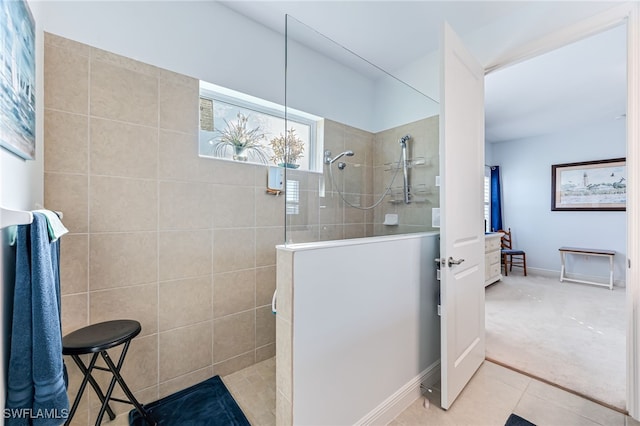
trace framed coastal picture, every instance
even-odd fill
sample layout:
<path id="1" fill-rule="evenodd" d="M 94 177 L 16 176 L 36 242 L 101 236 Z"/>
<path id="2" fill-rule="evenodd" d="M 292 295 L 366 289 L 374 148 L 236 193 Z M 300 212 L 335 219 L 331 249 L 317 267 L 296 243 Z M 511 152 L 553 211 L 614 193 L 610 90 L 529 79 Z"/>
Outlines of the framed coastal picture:
<path id="1" fill-rule="evenodd" d="M 36 83 L 35 72 L 35 25 L 33 17 L 26 2 L 22 0 L 0 0 L 0 67 L 0 146 L 25 159 L 31 160 L 35 158 L 35 87 Z"/>
<path id="2" fill-rule="evenodd" d="M 551 211 L 624 211 L 626 207 L 626 162 L 624 157 L 604 160 L 552 165 L 552 196 Z"/>

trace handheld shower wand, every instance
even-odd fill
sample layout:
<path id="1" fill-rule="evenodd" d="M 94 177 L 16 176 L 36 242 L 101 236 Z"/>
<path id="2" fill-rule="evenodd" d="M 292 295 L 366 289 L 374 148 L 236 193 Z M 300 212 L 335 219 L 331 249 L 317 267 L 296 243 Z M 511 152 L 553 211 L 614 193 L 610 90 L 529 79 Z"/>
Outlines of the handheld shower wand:
<path id="1" fill-rule="evenodd" d="M 350 150 L 345 151 L 339 154 L 335 157 L 331 159 L 331 152 L 327 150 L 324 154 L 324 163 L 327 164 L 331 165 L 332 164 L 339 159 L 344 156 L 354 156 L 354 152 Z"/>

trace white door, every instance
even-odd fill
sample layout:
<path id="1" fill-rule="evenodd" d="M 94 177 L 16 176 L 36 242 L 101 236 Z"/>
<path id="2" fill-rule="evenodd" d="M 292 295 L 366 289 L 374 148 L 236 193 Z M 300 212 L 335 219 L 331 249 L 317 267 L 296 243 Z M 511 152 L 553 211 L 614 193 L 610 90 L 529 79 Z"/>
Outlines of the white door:
<path id="1" fill-rule="evenodd" d="M 440 159 L 441 275 L 441 406 L 448 410 L 485 358 L 484 231 L 483 197 L 484 161 L 484 69 L 468 52 L 458 37 L 445 22 L 441 36 L 441 105 L 440 128 Z"/>

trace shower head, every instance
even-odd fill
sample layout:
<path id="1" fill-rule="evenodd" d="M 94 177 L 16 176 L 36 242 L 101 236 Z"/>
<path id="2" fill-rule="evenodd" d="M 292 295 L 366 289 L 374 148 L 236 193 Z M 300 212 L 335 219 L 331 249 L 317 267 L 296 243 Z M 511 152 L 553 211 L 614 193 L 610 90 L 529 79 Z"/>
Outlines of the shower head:
<path id="1" fill-rule="evenodd" d="M 339 154 L 335 157 L 333 159 L 329 159 L 329 163 L 327 164 L 332 164 L 339 159 L 344 156 L 354 156 L 354 152 L 350 150 L 348 150 Z"/>
<path id="2" fill-rule="evenodd" d="M 402 145 L 406 145 L 407 142 L 411 139 L 411 135 L 409 134 L 406 135 L 402 137 L 398 140 L 398 143 Z"/>

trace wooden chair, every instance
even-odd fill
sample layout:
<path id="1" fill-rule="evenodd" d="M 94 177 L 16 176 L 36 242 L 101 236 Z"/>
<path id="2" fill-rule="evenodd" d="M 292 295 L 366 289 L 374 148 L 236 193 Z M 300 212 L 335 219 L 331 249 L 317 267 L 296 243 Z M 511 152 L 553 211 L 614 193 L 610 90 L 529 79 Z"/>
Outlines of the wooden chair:
<path id="1" fill-rule="evenodd" d="M 505 276 L 508 276 L 508 272 L 512 270 L 513 266 L 522 267 L 524 272 L 524 276 L 527 276 L 526 263 L 526 253 L 522 250 L 514 249 L 512 245 L 513 240 L 512 239 L 511 229 L 510 228 L 507 231 L 503 230 L 496 231 L 503 234 L 501 238 L 501 249 L 502 263 L 504 266 Z"/>

